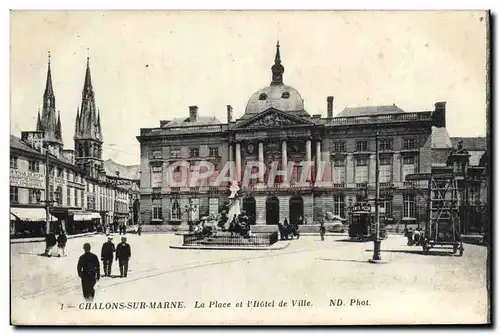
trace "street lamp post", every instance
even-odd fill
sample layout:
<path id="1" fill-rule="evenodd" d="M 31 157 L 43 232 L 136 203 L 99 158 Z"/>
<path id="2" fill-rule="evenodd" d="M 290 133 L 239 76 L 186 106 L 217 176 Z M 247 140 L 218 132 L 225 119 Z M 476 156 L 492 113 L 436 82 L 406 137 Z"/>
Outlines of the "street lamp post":
<path id="1" fill-rule="evenodd" d="M 377 129 L 375 140 L 376 148 L 376 155 L 375 178 L 376 187 L 375 194 L 375 228 L 374 249 L 373 256 L 369 261 L 373 263 L 380 263 L 382 259 L 381 258 L 380 251 L 381 247 L 380 232 L 379 207 L 380 195 L 379 172 L 379 133 Z"/>

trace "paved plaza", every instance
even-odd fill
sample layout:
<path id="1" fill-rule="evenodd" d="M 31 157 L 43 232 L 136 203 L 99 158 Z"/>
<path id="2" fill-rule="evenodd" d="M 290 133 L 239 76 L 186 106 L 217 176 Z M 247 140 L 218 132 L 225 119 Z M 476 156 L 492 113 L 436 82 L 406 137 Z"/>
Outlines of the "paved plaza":
<path id="1" fill-rule="evenodd" d="M 77 261 L 82 252 L 82 243 L 91 242 L 93 252 L 100 256 L 101 245 L 107 238 L 103 235 L 76 238 L 68 240 L 67 257 L 51 258 L 38 256 L 44 249 L 44 243 L 29 243 L 11 244 L 11 265 L 12 319 L 14 323 L 45 324 L 85 324 L 89 323 L 120 324 L 232 324 L 236 323 L 255 324 L 369 324 L 392 323 L 486 323 L 488 301 L 486 288 L 487 276 L 486 270 L 487 250 L 483 246 L 466 245 L 463 257 L 449 256 L 450 249 L 432 249 L 430 255 L 421 255 L 421 247 L 406 247 L 406 239 L 399 235 L 392 235 L 382 243 L 382 256 L 387 264 L 369 264 L 374 244 L 370 242 L 360 243 L 346 241 L 346 236 L 328 236 L 324 242 L 317 236 L 304 236 L 280 250 L 183 250 L 169 248 L 182 240 L 182 236 L 170 234 L 128 235 L 132 251 L 128 278 L 103 278 L 97 283 L 95 304 L 85 305 L 76 268 Z M 113 275 L 119 275 L 118 263 L 113 262 Z"/>

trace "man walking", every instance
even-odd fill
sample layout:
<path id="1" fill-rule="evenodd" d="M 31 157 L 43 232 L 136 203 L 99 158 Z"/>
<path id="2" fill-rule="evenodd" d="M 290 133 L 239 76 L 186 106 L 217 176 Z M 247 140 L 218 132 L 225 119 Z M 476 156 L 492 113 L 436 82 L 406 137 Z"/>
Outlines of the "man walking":
<path id="1" fill-rule="evenodd" d="M 321 241 L 324 241 L 325 234 L 326 230 L 324 224 L 324 223 L 322 220 L 320 226 L 320 231 Z"/>
<path id="2" fill-rule="evenodd" d="M 57 243 L 57 239 L 54 233 L 51 232 L 46 236 L 45 241 L 46 243 L 45 256 L 50 257 L 51 257 L 51 253 L 53 248 Z"/>
<path id="3" fill-rule="evenodd" d="M 121 239 L 121 243 L 117 245 L 116 250 L 116 260 L 119 261 L 120 275 L 120 277 L 127 277 L 128 267 L 129 260 L 131 256 L 131 250 L 130 246 L 127 242 L 126 244 L 127 239 L 126 237 L 122 237 Z"/>
<path id="4" fill-rule="evenodd" d="M 115 246 L 112 242 L 112 238 L 110 235 L 107 242 L 103 243 L 101 251 L 101 259 L 103 262 L 104 272 L 104 276 L 111 276 L 111 271 L 114 253 L 115 253 Z"/>
<path id="5" fill-rule="evenodd" d="M 91 247 L 89 243 L 83 244 L 84 254 L 80 256 L 77 267 L 78 274 L 81 279 L 82 285 L 82 289 L 85 300 L 90 301 L 94 300 L 95 292 L 94 287 L 96 283 L 100 278 L 100 266 L 99 261 L 96 255 L 91 252 Z"/>

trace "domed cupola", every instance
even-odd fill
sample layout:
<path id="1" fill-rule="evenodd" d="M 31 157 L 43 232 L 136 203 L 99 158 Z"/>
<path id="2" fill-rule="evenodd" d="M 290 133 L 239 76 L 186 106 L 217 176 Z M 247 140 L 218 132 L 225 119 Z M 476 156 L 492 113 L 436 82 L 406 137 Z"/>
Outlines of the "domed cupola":
<path id="1" fill-rule="evenodd" d="M 254 115 L 262 112 L 270 108 L 274 108 L 281 111 L 288 112 L 299 112 L 302 114 L 308 114 L 304 110 L 304 103 L 302 98 L 297 90 L 290 86 L 284 85 L 283 80 L 284 67 L 281 63 L 279 40 L 276 46 L 276 52 L 274 64 L 271 68 L 272 72 L 272 81 L 270 85 L 259 90 L 252 95 L 248 101 L 245 111 L 245 115 Z"/>

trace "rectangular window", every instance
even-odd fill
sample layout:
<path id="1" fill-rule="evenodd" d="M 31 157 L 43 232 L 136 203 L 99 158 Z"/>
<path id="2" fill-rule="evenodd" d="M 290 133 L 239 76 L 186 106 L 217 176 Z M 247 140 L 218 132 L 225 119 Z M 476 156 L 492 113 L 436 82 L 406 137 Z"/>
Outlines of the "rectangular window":
<path id="1" fill-rule="evenodd" d="M 54 186 L 51 184 L 49 187 L 49 200 L 52 200 L 50 201 L 54 200 Z"/>
<path id="2" fill-rule="evenodd" d="M 392 150 L 392 140 L 390 139 L 381 139 L 379 142 L 379 150 L 382 151 L 388 151 Z"/>
<path id="3" fill-rule="evenodd" d="M 74 189 L 74 203 L 75 207 L 79 207 L 79 200 L 78 195 L 79 197 L 79 191 L 78 189 Z"/>
<path id="4" fill-rule="evenodd" d="M 379 161 L 379 181 L 382 183 L 387 183 L 391 181 L 392 179 L 392 172 L 391 157 L 381 157 Z"/>
<path id="5" fill-rule="evenodd" d="M 345 218 L 345 211 L 344 196 L 342 195 L 335 195 L 334 198 L 334 215 L 339 216 L 342 218 Z"/>
<path id="6" fill-rule="evenodd" d="M 300 181 L 302 170 L 302 166 L 301 168 L 300 162 L 294 162 L 291 179 L 290 179 L 292 183 L 299 183 Z"/>
<path id="7" fill-rule="evenodd" d="M 12 185 L 10 188 L 10 203 L 18 203 L 19 201 L 19 196 L 18 187 L 13 187 Z"/>
<path id="8" fill-rule="evenodd" d="M 70 181 L 74 181 L 74 175 L 72 171 L 68 170 L 67 173 L 67 180 Z"/>
<path id="9" fill-rule="evenodd" d="M 368 151 L 368 142 L 366 141 L 356 141 L 356 151 L 364 152 Z"/>
<path id="10" fill-rule="evenodd" d="M 417 140 L 415 139 L 404 139 L 403 142 L 403 149 L 406 150 L 416 149 L 417 147 Z"/>
<path id="11" fill-rule="evenodd" d="M 29 203 L 31 204 L 35 204 L 40 203 L 41 197 L 41 190 L 35 189 L 29 189 L 28 191 L 29 199 Z"/>
<path id="12" fill-rule="evenodd" d="M 58 168 L 57 171 L 57 177 L 61 178 L 63 177 L 63 173 L 65 171 L 61 168 Z"/>
<path id="13" fill-rule="evenodd" d="M 60 186 L 58 186 L 54 195 L 55 195 L 55 199 L 54 199 L 57 203 L 58 206 L 62 206 L 62 187 Z"/>
<path id="14" fill-rule="evenodd" d="M 180 149 L 171 149 L 170 154 L 171 157 L 174 158 L 179 158 L 181 157 L 181 153 Z"/>
<path id="15" fill-rule="evenodd" d="M 10 159 L 10 168 L 12 168 L 17 169 L 18 167 L 18 158 L 14 156 L 11 156 Z"/>
<path id="16" fill-rule="evenodd" d="M 407 175 L 416 173 L 416 169 L 415 158 L 414 156 L 405 156 L 403 157 L 402 172 L 402 180 L 405 181 L 406 181 L 406 177 Z"/>
<path id="17" fill-rule="evenodd" d="M 381 213 L 386 217 L 392 217 L 392 200 L 390 199 L 382 199 L 380 203 L 380 205 Z"/>
<path id="18" fill-rule="evenodd" d="M 177 199 L 173 199 L 171 203 L 171 220 L 181 220 L 181 211 L 179 203 Z"/>
<path id="19" fill-rule="evenodd" d="M 339 153 L 344 152 L 346 151 L 345 146 L 345 142 L 334 142 L 334 152 Z"/>
<path id="20" fill-rule="evenodd" d="M 367 183 L 368 181 L 369 172 L 368 167 L 368 159 L 366 158 L 357 158 L 356 160 L 355 173 L 355 183 Z"/>
<path id="21" fill-rule="evenodd" d="M 152 207 L 153 215 L 153 220 L 162 220 L 162 212 L 161 203 L 161 199 L 154 199 L 153 202 L 153 209 Z"/>
<path id="22" fill-rule="evenodd" d="M 408 218 L 415 218 L 415 198 L 414 194 L 410 193 L 407 193 L 403 195 L 403 217 Z"/>
<path id="23" fill-rule="evenodd" d="M 67 187 L 66 202 L 66 206 L 71 207 L 71 203 L 72 195 L 71 188 L 69 187 Z"/>
<path id="24" fill-rule="evenodd" d="M 335 159 L 334 161 L 333 174 L 333 183 L 338 184 L 344 183 L 345 181 L 345 159 Z"/>
<path id="25" fill-rule="evenodd" d="M 39 172 L 40 166 L 40 165 L 38 161 L 30 160 L 28 163 L 28 170 L 32 172 Z"/>
<path id="26" fill-rule="evenodd" d="M 190 148 L 190 156 L 191 158 L 195 158 L 199 157 L 199 148 Z"/>
<path id="27" fill-rule="evenodd" d="M 219 155 L 219 148 L 217 147 L 210 147 L 209 150 L 209 156 L 212 157 L 218 157 Z"/>
<path id="28" fill-rule="evenodd" d="M 153 166 L 152 169 L 152 174 L 151 187 L 161 187 L 162 185 L 162 167 L 160 166 Z"/>

